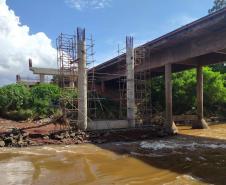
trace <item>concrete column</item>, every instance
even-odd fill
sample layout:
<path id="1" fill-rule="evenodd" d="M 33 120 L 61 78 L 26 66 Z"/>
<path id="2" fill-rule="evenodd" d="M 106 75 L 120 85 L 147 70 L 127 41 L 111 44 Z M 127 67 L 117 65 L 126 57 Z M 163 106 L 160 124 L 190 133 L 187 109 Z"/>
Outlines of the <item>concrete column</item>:
<path id="1" fill-rule="evenodd" d="M 40 74 L 40 83 L 44 83 L 45 81 L 45 75 L 44 74 Z"/>
<path id="2" fill-rule="evenodd" d="M 135 108 L 135 94 L 134 70 L 134 56 L 133 41 L 133 37 L 126 37 L 126 66 L 127 84 L 127 116 L 128 122 L 130 127 L 135 127 L 135 113 L 136 115 Z"/>
<path id="3" fill-rule="evenodd" d="M 173 120 L 172 102 L 172 65 L 170 64 L 166 64 L 165 67 L 165 92 L 166 110 L 166 118 L 164 128 L 169 134 L 176 134 L 178 131 L 176 126 Z"/>
<path id="4" fill-rule="evenodd" d="M 203 108 L 203 72 L 202 67 L 203 66 L 199 65 L 197 67 L 197 114 L 198 118 L 197 122 L 193 122 L 192 128 L 195 129 L 203 129 L 208 128 L 208 125 L 204 119 Z"/>
<path id="5" fill-rule="evenodd" d="M 87 129 L 87 78 L 86 59 L 86 55 L 85 36 L 85 29 L 77 28 L 77 48 L 78 66 L 78 125 L 80 129 L 85 130 Z"/>

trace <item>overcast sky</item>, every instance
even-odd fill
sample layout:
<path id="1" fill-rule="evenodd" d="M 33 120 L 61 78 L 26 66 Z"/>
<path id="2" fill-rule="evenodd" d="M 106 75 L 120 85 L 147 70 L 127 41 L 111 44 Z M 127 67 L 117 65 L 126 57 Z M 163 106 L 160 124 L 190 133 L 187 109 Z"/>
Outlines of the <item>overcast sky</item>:
<path id="1" fill-rule="evenodd" d="M 117 44 L 123 49 L 126 34 L 134 36 L 136 44 L 141 44 L 151 40 L 190 22 L 207 15 L 208 9 L 212 7 L 213 0 L 0 0 L 0 85 L 2 85 L 14 82 L 16 74 L 21 74 L 21 76 L 32 76 L 28 69 L 28 58 L 32 58 L 35 66 L 44 67 L 57 67 L 56 57 L 55 42 L 56 37 L 62 32 L 64 33 L 73 34 L 77 26 L 86 28 L 87 35 L 92 34 L 95 40 L 95 54 L 96 64 L 106 61 L 108 59 L 117 55 Z"/>

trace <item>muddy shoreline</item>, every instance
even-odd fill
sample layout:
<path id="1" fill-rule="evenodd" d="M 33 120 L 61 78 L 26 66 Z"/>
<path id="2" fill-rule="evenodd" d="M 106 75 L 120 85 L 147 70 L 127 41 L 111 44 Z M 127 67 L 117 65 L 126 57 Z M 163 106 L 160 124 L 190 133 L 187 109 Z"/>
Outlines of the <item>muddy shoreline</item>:
<path id="1" fill-rule="evenodd" d="M 65 145 L 76 144 L 89 143 L 98 144 L 114 142 L 133 141 L 137 141 L 153 139 L 165 137 L 171 137 L 163 130 L 163 126 L 159 124 L 154 124 L 144 127 L 110 130 L 86 131 L 68 129 L 58 124 L 48 123 L 49 120 L 45 120 L 34 122 L 17 122 L 4 119 L 0 118 L 0 147 L 25 147 L 32 146 L 55 145 Z"/>
<path id="2" fill-rule="evenodd" d="M 26 132 L 26 130 L 14 128 L 8 132 L 0 133 L 0 147 L 25 147 L 30 146 L 55 145 L 64 145 L 75 144 L 90 143 L 97 144 L 113 142 L 128 141 L 134 141 L 151 139 L 159 137 L 164 137 L 168 136 L 166 132 L 165 134 L 161 126 L 153 125 L 152 126 L 141 128 L 132 128 L 126 129 L 108 130 L 92 131 L 70 130 L 64 130 L 47 133 L 41 134 L 43 133 L 32 133 Z"/>

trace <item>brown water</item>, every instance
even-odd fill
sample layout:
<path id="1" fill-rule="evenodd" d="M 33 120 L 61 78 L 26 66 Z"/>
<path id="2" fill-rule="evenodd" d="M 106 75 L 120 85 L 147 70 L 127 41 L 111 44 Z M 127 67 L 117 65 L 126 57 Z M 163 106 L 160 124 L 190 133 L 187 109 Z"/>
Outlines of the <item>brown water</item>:
<path id="1" fill-rule="evenodd" d="M 170 185 L 177 185 L 226 184 L 226 124 L 213 126 L 208 130 L 192 130 L 188 127 L 179 127 L 181 135 L 175 137 L 145 141 L 122 143 L 115 143 L 99 145 L 93 145 L 89 144 L 69 146 L 53 146 L 33 147 L 17 149 L 18 148 L 8 148 L 0 149 L 0 185 L 20 185 L 24 184 L 51 185 L 77 185 L 90 184 L 103 185 L 114 184 L 125 185 L 123 184 L 134 185 L 138 184 L 153 185 L 163 184 Z"/>

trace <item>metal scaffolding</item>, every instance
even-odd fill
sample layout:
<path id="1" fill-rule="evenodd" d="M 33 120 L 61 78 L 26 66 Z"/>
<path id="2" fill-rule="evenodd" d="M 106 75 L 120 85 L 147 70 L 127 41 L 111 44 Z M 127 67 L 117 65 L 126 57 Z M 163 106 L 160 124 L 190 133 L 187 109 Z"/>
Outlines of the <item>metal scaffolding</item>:
<path id="1" fill-rule="evenodd" d="M 149 124 L 151 123 L 152 113 L 151 92 L 151 87 L 149 82 L 148 84 L 148 81 L 151 77 L 151 71 L 147 70 L 147 71 L 140 72 L 136 72 L 134 77 L 135 79 L 135 96 L 136 116 L 136 126 Z M 121 119 L 125 119 L 126 117 L 126 112 L 127 106 L 126 108 L 127 102 L 126 98 L 127 88 L 127 81 L 126 76 L 122 76 L 119 80 L 119 102 L 120 106 L 119 113 Z M 134 49 L 134 53 L 135 67 L 144 63 L 145 57 L 145 48 L 141 47 Z M 123 71 L 125 75 L 126 71 L 126 64 L 123 65 L 119 65 L 118 67 L 119 71 Z"/>
<path id="2" fill-rule="evenodd" d="M 70 35 L 61 33 L 56 40 L 57 52 L 57 61 L 59 72 L 58 83 L 59 85 L 62 89 L 62 91 L 59 103 L 62 111 L 65 122 L 66 123 L 71 125 L 66 125 L 69 126 L 77 126 L 78 116 L 78 100 L 76 96 L 77 88 L 78 68 L 77 55 L 77 51 L 76 36 L 74 35 Z M 66 75 L 66 73 L 68 73 L 71 75 Z"/>
<path id="3" fill-rule="evenodd" d="M 88 44 L 87 45 L 87 51 L 86 49 L 87 55 L 87 65 L 89 70 L 88 81 L 88 117 L 93 120 L 98 119 L 97 111 L 98 107 L 100 109 L 102 108 L 101 103 L 101 99 L 98 94 L 97 91 L 95 83 L 96 79 L 95 69 L 94 68 L 95 64 L 95 60 L 94 58 L 95 54 L 94 49 L 94 42 L 92 34 L 89 39 L 87 39 Z"/>
<path id="4" fill-rule="evenodd" d="M 58 83 L 62 90 L 60 101 L 60 105 L 64 119 L 67 119 L 70 124 L 69 126 L 75 127 L 79 126 L 79 115 L 85 114 L 79 109 L 79 98 L 75 95 L 82 96 L 81 91 L 79 94 L 79 87 L 78 80 L 79 76 L 79 62 L 81 62 L 81 56 L 84 52 L 79 50 L 81 50 L 80 46 L 78 38 L 82 37 L 84 30 L 79 28 L 77 30 L 77 35 L 60 34 L 56 41 L 57 49 L 57 60 L 59 72 Z M 92 121 L 93 119 L 97 119 L 97 107 L 101 109 L 101 104 L 99 96 L 98 96 L 95 84 L 96 76 L 95 78 L 94 62 L 95 64 L 94 55 L 94 40 L 91 34 L 91 38 L 86 38 L 86 40 L 84 36 L 85 60 L 86 64 L 84 65 L 87 72 L 86 77 L 85 84 L 79 86 L 88 86 L 87 87 L 87 109 L 88 121 Z M 80 52 L 80 54 L 77 53 Z"/>

